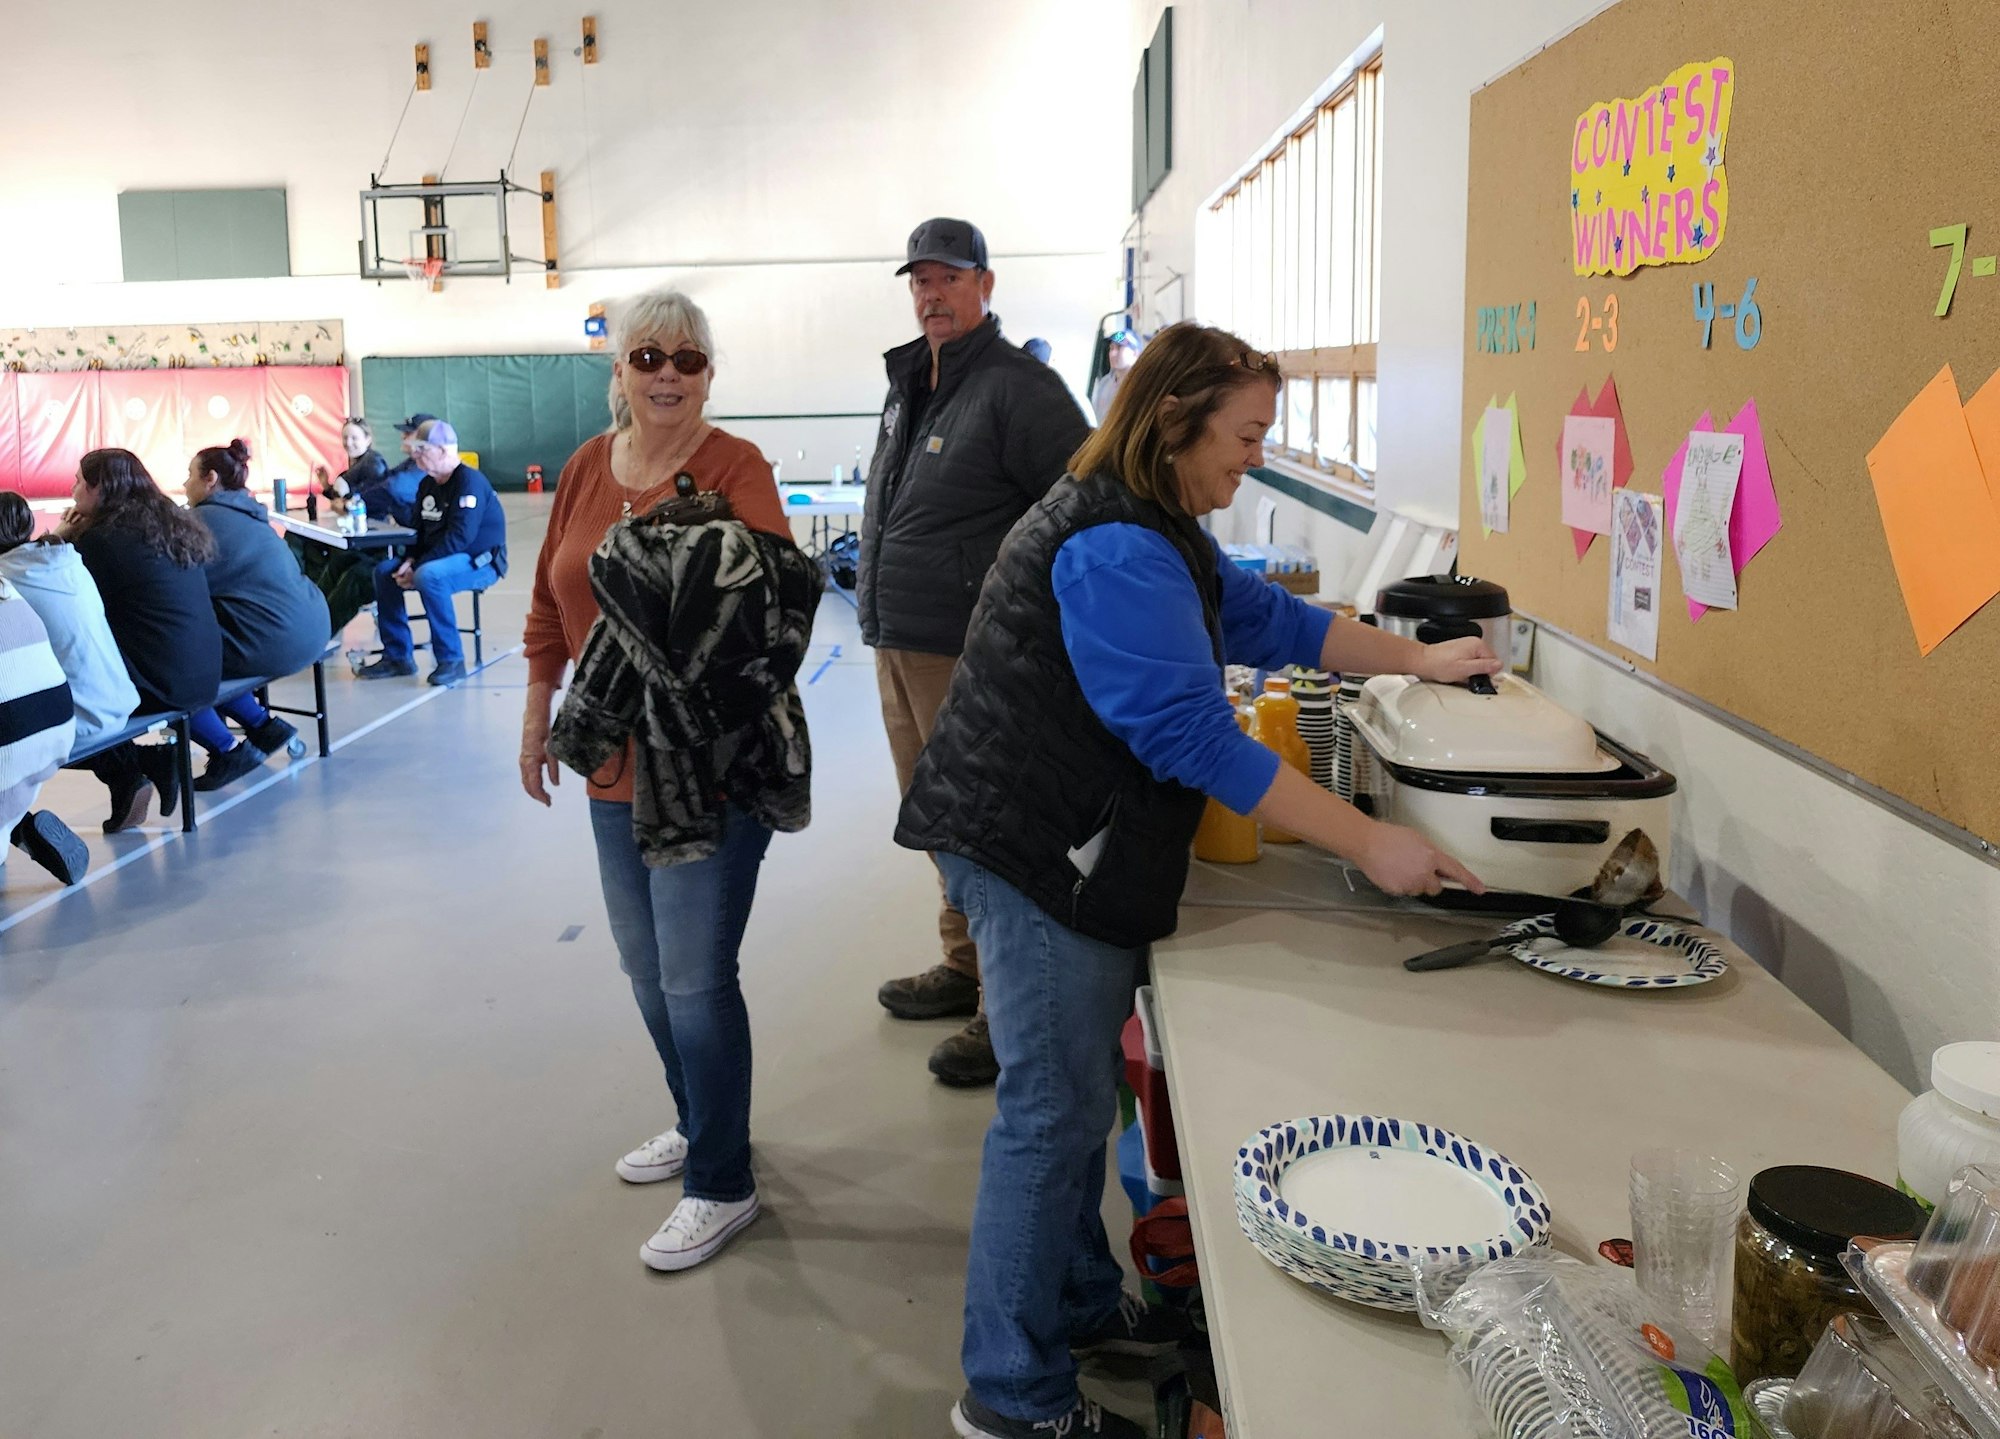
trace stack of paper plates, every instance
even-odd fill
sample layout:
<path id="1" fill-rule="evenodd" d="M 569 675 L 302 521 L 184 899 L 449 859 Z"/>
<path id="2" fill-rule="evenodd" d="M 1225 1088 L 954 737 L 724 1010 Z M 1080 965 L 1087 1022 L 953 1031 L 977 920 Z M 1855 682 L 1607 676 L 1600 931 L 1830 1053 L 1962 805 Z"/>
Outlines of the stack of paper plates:
<path id="1" fill-rule="evenodd" d="M 1534 1181 L 1506 1157 L 1436 1126 L 1393 1118 L 1335 1114 L 1283 1122 L 1258 1131 L 1238 1153 L 1234 1185 L 1240 1226 L 1263 1255 L 1291 1276 L 1347 1300 L 1405 1312 L 1416 1309 L 1415 1276 L 1419 1265 L 1444 1269 L 1509 1257 L 1550 1237 L 1550 1205 Z"/>

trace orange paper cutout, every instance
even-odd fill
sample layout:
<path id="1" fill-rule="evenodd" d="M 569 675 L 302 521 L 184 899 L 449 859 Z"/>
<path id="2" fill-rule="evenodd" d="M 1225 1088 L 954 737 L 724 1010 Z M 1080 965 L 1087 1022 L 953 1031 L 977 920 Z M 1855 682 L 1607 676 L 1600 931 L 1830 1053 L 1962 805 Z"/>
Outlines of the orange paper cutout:
<path id="1" fill-rule="evenodd" d="M 1996 510 L 1951 369 L 1947 364 L 1898 417 L 1866 457 L 1892 559 L 1921 652 L 1926 656 L 2000 590 L 2000 510 Z"/>
<path id="2" fill-rule="evenodd" d="M 1985 478 L 1987 488 L 1996 508 L 2000 512 L 2000 372 L 1996 372 L 1964 406 L 1964 413 Z"/>

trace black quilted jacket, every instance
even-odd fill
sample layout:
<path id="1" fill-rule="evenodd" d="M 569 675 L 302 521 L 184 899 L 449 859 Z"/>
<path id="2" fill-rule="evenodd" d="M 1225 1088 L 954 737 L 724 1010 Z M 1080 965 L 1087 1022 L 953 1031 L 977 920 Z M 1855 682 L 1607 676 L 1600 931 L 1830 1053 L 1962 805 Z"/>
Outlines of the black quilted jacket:
<path id="1" fill-rule="evenodd" d="M 939 388 L 929 391 L 930 349 L 921 337 L 884 355 L 890 389 L 879 427 L 863 518 L 857 601 L 863 638 L 871 646 L 957 656 L 984 578 L 1010 528 L 1063 474 L 1069 458 L 1089 434 L 1089 425 L 1057 373 L 1004 340 L 997 317 L 989 316 L 979 327 L 941 347 Z"/>
<path id="2" fill-rule="evenodd" d="M 682 525 L 655 515 L 614 524 L 590 563 L 591 582 L 602 611 L 584 646 L 549 740 L 550 753 L 580 774 L 590 776 L 634 739 L 634 831 L 647 864 L 659 867 L 706 858 L 719 848 L 726 803 L 734 803 L 772 830 L 803 830 L 810 818 L 810 744 L 795 678 L 808 646 L 822 581 L 818 566 L 787 539 L 758 532 L 731 518 Z"/>
<path id="3" fill-rule="evenodd" d="M 1063 924 L 1085 935 L 1124 947 L 1140 947 L 1173 932 L 1204 796 L 1189 788 L 1157 779 L 1092 711 L 1067 654 L 1051 576 L 1055 556 L 1070 535 L 1101 524 L 1139 524 L 1162 534 L 1182 556 L 1201 596 L 1220 681 L 1222 651 L 1216 550 L 1192 520 L 1140 499 L 1108 476 L 1060 483 L 1011 531 L 984 585 L 954 677 L 901 809 L 895 839 L 907 848 L 960 854 L 1000 876 Z"/>

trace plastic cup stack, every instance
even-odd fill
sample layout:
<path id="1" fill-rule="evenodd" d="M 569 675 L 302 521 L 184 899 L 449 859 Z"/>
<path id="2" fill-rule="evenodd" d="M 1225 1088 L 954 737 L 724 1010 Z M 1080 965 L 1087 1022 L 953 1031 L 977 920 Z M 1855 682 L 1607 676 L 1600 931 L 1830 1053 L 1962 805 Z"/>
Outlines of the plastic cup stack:
<path id="1" fill-rule="evenodd" d="M 1299 668 L 1293 671 L 1292 693 L 1299 706 L 1297 725 L 1301 738 L 1305 741 L 1311 756 L 1310 775 L 1316 784 L 1329 790 L 1335 790 L 1335 730 L 1333 677 L 1324 671 Z"/>
<path id="2" fill-rule="evenodd" d="M 1744 1199 L 1744 1181 L 1732 1167 L 1715 1157 L 1691 1149 L 1654 1149 L 1633 1156 L 1630 1180 L 1630 1204 L 1636 1276 L 1640 1291 L 1680 1315 L 1685 1325 L 1713 1349 L 1722 1349 L 1727 1334 L 1736 1230 Z"/>

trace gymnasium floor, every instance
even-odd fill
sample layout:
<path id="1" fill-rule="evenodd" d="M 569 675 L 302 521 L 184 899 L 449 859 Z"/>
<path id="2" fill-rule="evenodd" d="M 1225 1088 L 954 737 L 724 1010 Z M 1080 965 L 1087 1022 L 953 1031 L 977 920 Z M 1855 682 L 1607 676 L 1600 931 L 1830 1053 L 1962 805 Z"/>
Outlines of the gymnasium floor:
<path id="1" fill-rule="evenodd" d="M 513 572 L 485 601 L 489 667 L 458 690 L 334 681 L 335 755 L 286 765 L 217 798 L 192 838 L 155 817 L 141 835 L 98 836 L 104 792 L 89 776 L 60 775 L 42 801 L 92 840 L 94 880 L 67 895 L 18 852 L 0 873 L 0 1435 L 8 1439 L 140 1439 L 144 1436 L 556 1437 L 949 1435 L 969 1216 L 991 1091 L 951 1092 L 931 1082 L 923 1060 L 951 1024 L 899 1024 L 876 1007 L 875 984 L 931 962 L 936 889 L 929 865 L 889 843 L 895 796 L 870 661 L 843 600 L 824 603 L 805 690 L 816 755 L 813 827 L 773 841 L 742 960 L 758 1055 L 754 1138 L 766 1215 L 710 1266 L 670 1277 L 643 1268 L 637 1248 L 670 1211 L 679 1184 L 627 1187 L 611 1173 L 616 1156 L 670 1121 L 669 1100 L 605 930 L 580 783 L 565 784 L 551 813 L 519 793 L 515 760 L 525 669 L 516 646 L 548 500 L 511 497 Z M 1086 1389 L 1140 1418 L 1144 1387 L 1116 1372 Z M 1105 1204 L 1116 1247 L 1130 1214 L 1113 1185 Z"/>

